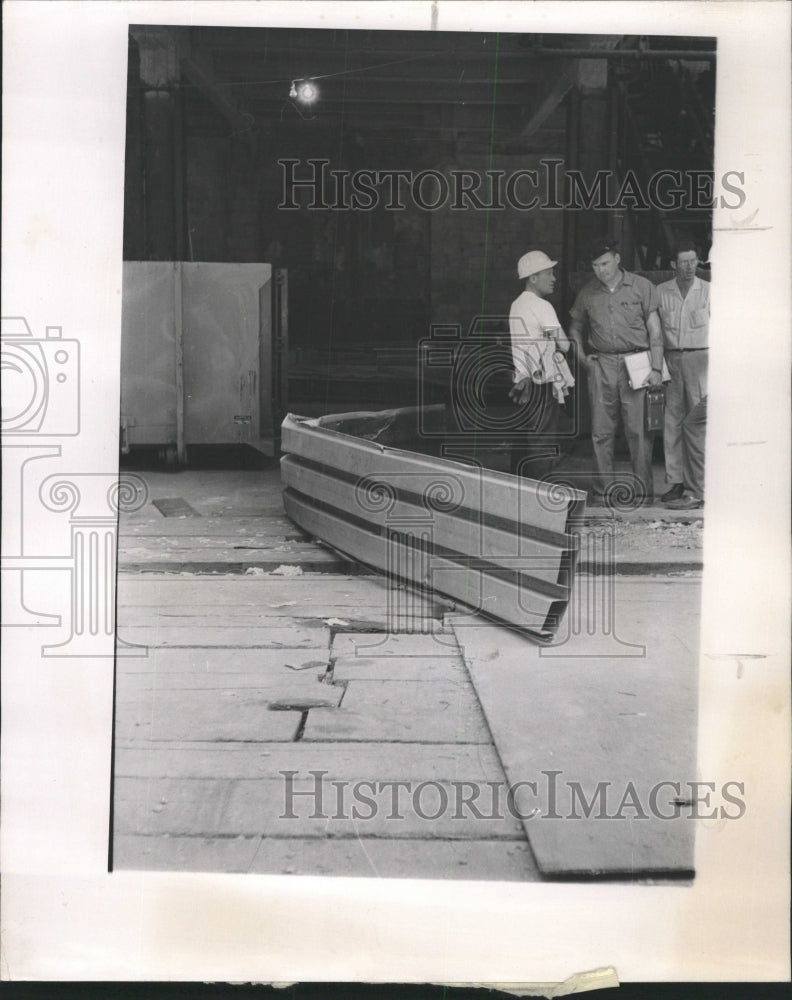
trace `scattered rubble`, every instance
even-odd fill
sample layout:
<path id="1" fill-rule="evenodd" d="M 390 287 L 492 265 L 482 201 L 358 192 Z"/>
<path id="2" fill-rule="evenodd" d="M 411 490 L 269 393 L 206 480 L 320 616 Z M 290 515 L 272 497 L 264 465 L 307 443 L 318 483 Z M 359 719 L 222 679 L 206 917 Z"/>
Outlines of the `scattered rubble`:
<path id="1" fill-rule="evenodd" d="M 297 577 L 303 575 L 303 570 L 301 566 L 293 564 L 283 564 L 271 571 L 271 575 L 275 576 L 290 577 Z"/>

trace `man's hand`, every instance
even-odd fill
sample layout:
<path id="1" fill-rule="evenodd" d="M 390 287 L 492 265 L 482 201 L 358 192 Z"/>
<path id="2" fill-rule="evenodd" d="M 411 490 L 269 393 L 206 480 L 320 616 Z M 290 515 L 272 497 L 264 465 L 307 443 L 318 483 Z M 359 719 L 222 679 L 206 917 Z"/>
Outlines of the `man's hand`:
<path id="1" fill-rule="evenodd" d="M 530 377 L 525 377 L 514 384 L 509 392 L 509 397 L 516 405 L 523 405 L 529 402 L 531 393 L 532 381 Z"/>
<path id="2" fill-rule="evenodd" d="M 591 371 L 595 363 L 598 359 L 598 354 L 592 353 L 593 354 L 584 355 L 582 359 L 584 366 L 587 371 Z"/>
<path id="3" fill-rule="evenodd" d="M 658 371 L 652 370 L 648 376 L 646 384 L 649 386 L 657 386 L 662 384 L 662 374 Z"/>

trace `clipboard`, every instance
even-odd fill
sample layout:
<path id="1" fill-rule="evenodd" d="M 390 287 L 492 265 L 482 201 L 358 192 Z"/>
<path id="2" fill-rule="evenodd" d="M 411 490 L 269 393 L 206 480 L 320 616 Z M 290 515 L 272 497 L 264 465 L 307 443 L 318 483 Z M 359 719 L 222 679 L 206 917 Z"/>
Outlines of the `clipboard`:
<path id="1" fill-rule="evenodd" d="M 652 368 L 650 350 L 643 352 L 627 355 L 624 358 L 628 373 L 631 388 L 636 389 L 645 387 Z M 664 358 L 662 365 L 662 382 L 669 382 L 671 377 Z"/>

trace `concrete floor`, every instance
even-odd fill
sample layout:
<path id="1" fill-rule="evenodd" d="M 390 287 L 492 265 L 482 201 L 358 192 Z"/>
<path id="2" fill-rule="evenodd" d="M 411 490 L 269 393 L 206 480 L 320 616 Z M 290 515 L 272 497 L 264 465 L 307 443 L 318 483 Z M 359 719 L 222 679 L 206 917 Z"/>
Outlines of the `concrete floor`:
<path id="1" fill-rule="evenodd" d="M 524 637 L 464 614 L 439 596 L 416 596 L 306 538 L 282 513 L 277 466 L 266 469 L 135 473 L 145 481 L 147 503 L 120 523 L 114 801 L 114 866 L 118 868 L 509 880 L 592 875 L 631 877 L 689 875 L 692 867 L 692 824 L 642 824 L 533 823 L 494 803 L 493 795 L 552 766 L 581 783 L 692 779 L 695 774 L 695 694 L 701 518 L 644 508 L 604 525 L 601 513 L 592 512 L 592 533 L 608 529 L 616 538 L 617 588 L 612 592 L 584 569 L 559 647 L 541 651 Z M 590 626 L 596 590 L 600 619 L 609 606 L 616 628 Z"/>

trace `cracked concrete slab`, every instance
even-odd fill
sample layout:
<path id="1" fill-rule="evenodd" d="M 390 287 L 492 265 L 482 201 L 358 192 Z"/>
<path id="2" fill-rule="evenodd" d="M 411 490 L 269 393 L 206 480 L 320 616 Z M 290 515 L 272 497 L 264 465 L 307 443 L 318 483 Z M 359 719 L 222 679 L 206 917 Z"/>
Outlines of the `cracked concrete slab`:
<path id="1" fill-rule="evenodd" d="M 170 741 L 158 744 L 139 739 L 118 742 L 116 749 L 116 777 L 146 777 L 152 775 L 171 778 L 199 777 L 235 779 L 276 774 L 280 770 L 291 770 L 306 779 L 312 771 L 321 771 L 327 780 L 433 780 L 483 783 L 502 780 L 504 776 L 496 750 L 492 745 L 462 744 L 370 743 L 363 748 L 359 743 L 290 743 L 246 742 Z"/>
<path id="2" fill-rule="evenodd" d="M 478 703 L 468 683 L 404 681 L 350 681 L 339 710 L 313 710 L 309 715 L 302 740 L 329 741 L 335 739 L 347 740 L 443 743 L 490 743 L 491 737 Z"/>
<path id="3" fill-rule="evenodd" d="M 224 674 L 263 674 L 285 669 L 300 671 L 314 667 L 319 670 L 328 662 L 329 652 L 329 631 L 327 650 L 283 647 L 262 652 L 255 648 L 234 648 L 226 651 L 221 647 L 192 646 L 175 649 L 151 648 L 146 656 L 118 658 L 116 668 L 117 677 L 131 677 L 138 674 L 174 675 L 219 677 Z"/>
<path id="4" fill-rule="evenodd" d="M 534 764 L 561 754 L 572 768 L 571 752 L 586 732 L 595 743 L 594 761 L 612 760 L 643 741 L 651 711 L 630 686 L 628 665 L 569 665 L 564 648 L 541 650 L 540 659 L 516 653 L 513 633 L 480 619 L 463 634 L 478 685 L 493 722 L 495 698 L 505 714 L 496 739 L 509 765 L 505 774 L 442 602 L 395 587 L 384 577 L 364 575 L 331 551 L 309 540 L 283 516 L 277 468 L 265 473 L 188 472 L 151 476 L 152 497 L 182 496 L 202 517 L 165 518 L 150 505 L 120 518 L 119 561 L 138 572 L 119 574 L 119 633 L 127 641 L 148 642 L 148 655 L 117 660 L 116 802 L 115 867 L 153 870 L 270 872 L 398 877 L 534 880 L 540 878 L 527 838 L 536 839 L 547 866 L 547 840 L 559 836 L 508 816 L 501 821 L 479 819 L 469 806 L 459 820 L 448 807 L 433 821 L 421 817 L 406 799 L 405 819 L 389 821 L 382 807 L 372 819 L 334 819 L 333 786 L 327 787 L 327 819 L 311 817 L 315 790 L 310 771 L 322 771 L 325 783 L 373 782 L 441 783 L 422 792 L 421 811 L 429 815 L 462 786 L 468 799 L 525 772 L 518 758 L 510 754 L 508 734 L 529 738 Z M 620 573 L 635 553 L 649 561 L 698 558 L 698 527 L 637 524 L 616 527 Z M 669 656 L 694 657 L 698 632 L 677 621 L 673 603 L 664 604 L 663 591 L 641 593 L 630 580 L 634 598 L 626 620 L 622 604 L 615 606 L 614 635 L 635 639 L 633 621 L 648 615 L 669 622 Z M 667 678 L 679 674 L 658 665 L 644 691 L 664 711 L 681 708 L 675 725 L 650 746 L 666 770 L 690 727 L 688 688 L 669 694 Z M 570 628 L 585 629 L 589 600 L 600 601 L 608 580 L 586 580 Z M 266 702 L 307 703 L 317 690 L 340 700 L 340 707 L 270 712 Z M 283 771 L 293 771 L 297 820 L 282 820 Z M 590 694 L 596 678 L 605 678 L 604 691 L 618 675 L 624 707 Z M 594 631 L 587 652 L 611 653 L 613 635 L 603 638 Z M 563 699 L 575 676 L 578 686 L 560 708 L 553 695 Z M 657 549 L 637 551 L 634 535 Z M 318 683 L 330 665 L 334 684 Z M 270 574 L 283 565 L 287 575 Z"/>
<path id="5" fill-rule="evenodd" d="M 328 627 L 386 632 L 430 631 L 441 627 L 440 619 L 447 610 L 447 605 L 421 595 L 411 595 L 407 601 L 401 589 L 376 578 L 330 577 L 317 578 L 302 574 L 295 578 L 268 577 L 262 576 L 227 577 L 206 575 L 137 578 L 124 575 L 119 586 L 119 631 L 129 641 L 154 645 L 183 645 L 191 628 L 201 635 L 208 629 L 243 629 L 260 644 L 261 630 L 289 627 L 308 629 Z"/>
<path id="6" fill-rule="evenodd" d="M 352 632 L 342 632 L 334 635 L 331 650 L 332 657 L 362 657 L 366 658 L 387 656 L 432 658 L 443 657 L 457 658 L 459 654 L 457 642 L 453 634 L 444 628 L 423 633 L 398 635 L 378 633 Z"/>
<path id="7" fill-rule="evenodd" d="M 209 623 L 178 626 L 152 624 L 148 626 L 135 626 L 119 622 L 117 633 L 120 640 L 133 645 L 155 648 L 188 648 L 192 647 L 213 648 L 259 649 L 263 650 L 304 648 L 327 649 L 329 629 L 324 627 L 305 627 L 285 623 L 291 620 L 285 619 L 283 624 L 252 627 L 243 625 L 229 628 Z"/>
<path id="8" fill-rule="evenodd" d="M 455 619 L 454 628 L 509 782 L 534 781 L 536 789 L 526 789 L 520 811 L 528 814 L 524 826 L 542 874 L 552 877 L 601 875 L 633 877 L 656 873 L 690 875 L 694 867 L 694 827 L 689 810 L 672 808 L 673 788 L 661 783 L 696 780 L 696 716 L 699 582 L 640 581 L 620 582 L 616 594 L 626 652 L 632 656 L 599 655 L 607 645 L 613 654 L 612 637 L 599 635 L 600 650 L 588 634 L 576 635 L 550 653 L 507 629 L 466 627 L 465 618 Z M 586 813 L 579 794 L 593 807 Z"/>
<path id="9" fill-rule="evenodd" d="M 400 840 L 370 837 L 339 838 L 323 841 L 312 838 L 293 838 L 281 839 L 241 836 L 228 838 L 120 835 L 115 842 L 116 858 L 120 866 L 128 869 L 243 872 L 381 878 L 414 878 L 437 879 L 442 872 L 445 877 L 466 880 L 505 880 L 525 882 L 536 880 L 538 876 L 529 847 L 525 842 L 404 839 Z"/>
<path id="10" fill-rule="evenodd" d="M 461 660 L 449 657 L 399 657 L 395 656 L 361 657 L 340 657 L 333 661 L 333 676 L 336 681 L 385 681 L 392 680 L 434 682 L 442 680 L 456 682 L 467 678 Z"/>
<path id="11" fill-rule="evenodd" d="M 147 739 L 154 741 L 182 740 L 187 739 L 221 741 L 253 740 L 258 741 L 279 740 L 292 741 L 295 737 L 302 718 L 299 711 L 285 712 L 270 711 L 268 707 L 270 699 L 269 693 L 262 690 L 252 690 L 241 694 L 231 689 L 197 692 L 161 692 L 153 690 L 134 702 L 119 703 L 116 728 L 117 739 Z"/>
<path id="12" fill-rule="evenodd" d="M 486 840 L 525 840 L 521 822 L 506 809 L 481 809 L 484 819 L 466 805 L 453 784 L 427 780 L 412 788 L 386 787 L 380 791 L 372 786 L 300 779 L 289 781 L 279 775 L 271 778 L 221 779 L 127 778 L 116 797 L 115 830 L 120 834 L 224 837 L 255 834 L 275 838 L 385 837 L 389 839 Z"/>

